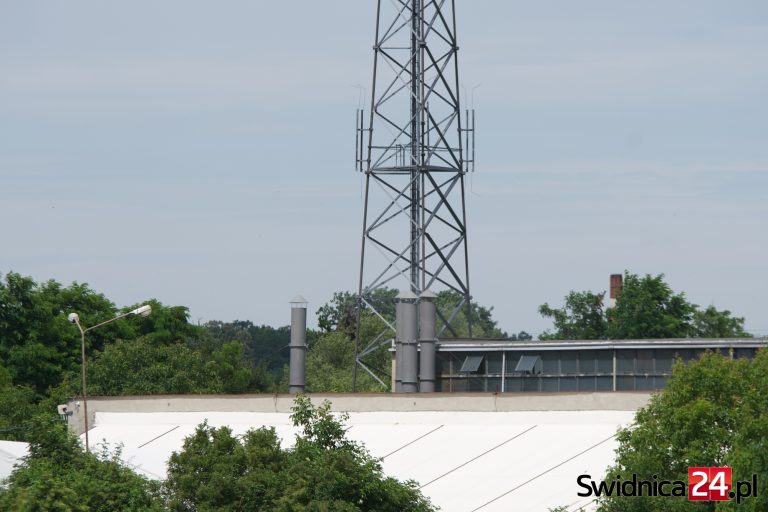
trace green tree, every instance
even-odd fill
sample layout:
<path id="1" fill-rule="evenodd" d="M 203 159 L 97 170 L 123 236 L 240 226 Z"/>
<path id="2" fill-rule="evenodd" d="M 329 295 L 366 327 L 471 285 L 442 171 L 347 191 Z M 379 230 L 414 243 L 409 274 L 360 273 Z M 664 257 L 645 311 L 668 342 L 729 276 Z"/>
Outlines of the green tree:
<path id="1" fill-rule="evenodd" d="M 357 295 L 350 292 L 345 291 L 334 293 L 330 301 L 319 307 L 317 311 L 318 326 L 322 332 L 331 332 L 338 331 L 353 335 L 356 321 Z"/>
<path id="2" fill-rule="evenodd" d="M 650 403 L 636 414 L 634 425 L 619 432 L 616 463 L 609 471 L 607 479 L 628 479 L 635 473 L 638 479 L 652 479 L 655 474 L 659 479 L 687 481 L 688 467 L 732 466 L 734 480 L 751 480 L 752 474 L 757 474 L 759 483 L 768 481 L 768 451 L 768 351 L 762 349 L 751 362 L 745 359 L 733 360 L 719 354 L 707 353 L 698 360 L 685 365 L 679 361 L 674 365 L 673 374 L 664 391 L 652 397 Z M 707 511 L 736 509 L 734 502 L 689 502 L 686 498 L 656 497 L 622 498 L 603 498 L 599 509 L 603 512 L 646 512 Z M 737 510 L 760 511 L 768 510 L 768 495 L 762 492 L 758 497 L 742 503 Z"/>
<path id="3" fill-rule="evenodd" d="M 555 332 L 551 333 L 547 331 L 540 335 L 540 339 L 545 340 L 550 339 L 573 340 L 596 339 L 602 339 L 606 337 L 607 324 L 604 311 L 604 293 L 594 293 L 590 291 L 580 292 L 571 291 L 566 297 L 564 307 L 557 309 L 553 308 L 546 303 L 539 307 L 539 313 L 546 318 L 551 318 L 554 324 Z"/>
<path id="4" fill-rule="evenodd" d="M 36 394 L 34 389 L 28 386 L 17 386 L 13 385 L 10 372 L 0 365 L 0 439 L 11 440 L 25 440 L 28 420 L 36 413 Z"/>
<path id="5" fill-rule="evenodd" d="M 38 285 L 33 279 L 9 272 L 0 283 L 0 359 L 10 372 L 15 385 L 32 387 L 41 398 L 49 387 L 58 386 L 63 380 L 66 373 L 79 369 L 80 341 L 79 331 L 67 321 L 67 313 L 77 311 L 85 324 L 113 316 L 116 312 L 114 305 L 103 296 L 92 291 L 86 285 L 75 283 L 66 288 L 52 280 Z M 88 350 L 98 350 L 118 336 L 131 336 L 130 326 L 116 322 L 87 338 Z"/>
<path id="6" fill-rule="evenodd" d="M 352 388 L 352 374 L 354 362 L 354 343 L 344 334 L 340 332 L 334 332 L 321 335 L 308 352 L 306 367 L 306 374 L 307 392 L 350 392 Z M 374 367 L 382 373 L 386 372 L 391 364 L 391 356 L 386 345 L 366 359 L 367 363 Z M 368 374 L 364 370 L 358 369 L 357 382 L 357 390 L 363 392 L 383 391 L 385 389 Z"/>
<path id="7" fill-rule="evenodd" d="M 112 317 L 121 312 L 126 312 L 138 306 L 134 305 L 119 310 L 105 296 L 90 289 L 87 284 L 74 283 L 67 288 L 52 280 L 37 285 L 32 278 L 9 272 L 0 283 L 0 358 L 10 372 L 15 385 L 33 387 L 39 399 L 45 396 L 49 388 L 59 387 L 69 376 L 80 372 L 80 332 L 66 319 L 69 312 L 77 312 L 83 325 L 89 327 Z M 156 345 L 184 342 L 189 343 L 201 335 L 202 329 L 189 323 L 187 308 L 165 306 L 155 300 L 150 300 L 152 314 L 147 317 L 129 317 L 89 332 L 86 338 L 86 351 L 91 357 L 121 339 L 133 339 L 142 335 Z"/>
<path id="8" fill-rule="evenodd" d="M 744 318 L 731 316 L 731 311 L 719 311 L 713 305 L 701 311 L 698 306 L 687 301 L 683 293 L 675 293 L 664 280 L 664 274 L 640 276 L 627 271 L 624 276 L 623 285 L 614 308 L 604 310 L 604 293 L 570 291 L 562 308 L 553 308 L 547 302 L 538 308 L 542 316 L 553 319 L 554 332 L 546 331 L 540 335 L 540 339 L 646 339 L 704 337 L 746 337 L 750 335 L 744 331 Z"/>
<path id="9" fill-rule="evenodd" d="M 733 317 L 730 311 L 726 310 L 722 311 L 717 310 L 714 306 L 710 305 L 703 311 L 698 309 L 694 312 L 693 321 L 693 336 L 704 338 L 720 338 L 751 337 L 751 335 L 744 330 L 744 317 Z"/>
<path id="10" fill-rule="evenodd" d="M 106 447 L 96 454 L 83 452 L 78 440 L 68 433 L 65 424 L 57 420 L 52 421 L 47 417 L 34 418 L 35 426 L 31 434 L 30 455 L 10 476 L 7 489 L 0 490 L 0 510 L 27 512 L 47 511 L 70 512 L 162 511 L 163 506 L 157 485 L 134 473 L 120 462 L 120 452 L 110 453 Z"/>
<path id="11" fill-rule="evenodd" d="M 330 402 L 315 408 L 307 397 L 298 397 L 294 405 L 292 417 L 294 425 L 301 429 L 293 449 L 283 450 L 273 428 L 251 430 L 241 437 L 235 437 L 228 427 L 213 428 L 204 423 L 197 428 L 194 434 L 185 439 L 182 451 L 171 455 L 165 489 L 169 509 L 177 511 L 235 511 L 268 510 L 277 512 L 300 511 L 325 511 L 426 512 L 435 510 L 412 482 L 403 483 L 383 475 L 380 464 L 360 445 L 347 439 L 345 426 L 330 413 Z"/>
<path id="12" fill-rule="evenodd" d="M 757 475 L 760 487 L 760 496 L 743 507 L 732 507 L 751 512 L 768 510 L 768 493 L 764 492 L 768 481 L 768 350 L 762 348 L 753 360 L 744 367 L 744 371 L 740 376 L 745 391 L 741 397 L 734 396 L 731 407 L 738 410 L 738 423 L 732 434 L 733 438 L 731 451 L 727 454 L 727 463 L 733 467 L 733 480 L 750 480 L 753 475 Z"/>
<path id="13" fill-rule="evenodd" d="M 482 338 L 499 339 L 509 338 L 508 334 L 499 329 L 497 321 L 492 318 L 493 306 L 489 307 L 482 306 L 474 301 L 470 301 L 470 308 L 463 307 L 450 323 L 451 329 L 445 329 L 445 336 L 469 337 L 469 321 L 471 317 L 472 337 Z M 457 292 L 450 290 L 443 290 L 437 293 L 436 303 L 438 311 L 442 312 L 447 319 L 461 299 L 461 295 Z M 439 333 L 442 329 L 444 323 L 438 314 L 437 327 Z"/>
<path id="14" fill-rule="evenodd" d="M 106 347 L 104 351 L 96 355 L 89 368 L 89 394 L 94 395 L 135 395 L 158 394 L 213 393 L 223 392 L 224 387 L 215 365 L 207 365 L 201 355 L 180 343 L 170 345 L 156 344 L 146 337 L 141 337 L 134 340 L 120 340 Z"/>
<path id="15" fill-rule="evenodd" d="M 349 292 L 336 292 L 330 301 L 319 308 L 317 314 L 318 322 L 321 332 L 308 341 L 307 364 L 307 392 L 350 392 L 352 388 L 352 379 L 355 362 L 355 345 L 357 310 L 357 296 Z M 393 336 L 382 319 L 366 307 L 360 310 L 360 337 L 363 349 L 368 341 L 378 338 L 385 340 Z M 393 323 L 396 297 L 399 292 L 395 289 L 383 288 L 375 291 L 369 299 L 388 322 Z M 384 344 L 365 358 L 366 363 L 374 369 L 386 384 L 391 366 L 391 357 L 388 346 Z M 383 391 L 384 387 L 363 370 L 357 368 L 357 391 Z M 280 388 L 287 389 L 287 371 L 284 371 Z"/>
<path id="16" fill-rule="evenodd" d="M 357 295 L 347 291 L 335 292 L 330 301 L 319 308 L 317 312 L 318 326 L 322 332 L 342 332 L 352 339 L 355 335 L 358 302 Z M 383 317 L 391 321 L 394 319 L 396 298 L 399 292 L 392 288 L 380 288 L 373 291 L 367 299 Z M 370 316 L 371 312 L 369 308 L 364 307 L 360 312 L 363 317 Z"/>
<path id="17" fill-rule="evenodd" d="M 656 276 L 646 275 L 642 277 L 625 271 L 622 289 L 617 299 L 616 306 L 608 312 L 608 337 L 612 339 L 677 338 L 693 336 L 692 321 L 696 306 L 687 301 L 683 293 L 675 294 L 664 280 L 664 274 Z"/>
<path id="18" fill-rule="evenodd" d="M 220 349 L 213 352 L 210 359 L 206 364 L 206 368 L 217 376 L 225 393 L 243 393 L 249 391 L 257 391 L 265 389 L 267 384 L 264 380 L 265 372 L 258 373 L 256 368 L 246 363 L 244 353 L 244 343 L 239 341 L 232 341 L 222 345 Z"/>
<path id="19" fill-rule="evenodd" d="M 147 316 L 131 316 L 122 321 L 128 324 L 131 328 L 130 334 L 121 337 L 125 339 L 142 336 L 146 337 L 149 341 L 156 345 L 168 345 L 183 342 L 191 346 L 204 334 L 204 328 L 189 323 L 189 312 L 186 306 L 167 306 L 154 299 L 146 301 L 123 308 L 122 312 L 130 311 L 144 304 L 149 304 L 152 308 L 151 314 Z"/>
<path id="20" fill-rule="evenodd" d="M 258 376 L 257 380 L 259 389 L 272 389 L 275 381 L 279 381 L 282 375 L 283 367 L 288 364 L 289 356 L 290 328 L 286 326 L 276 328 L 265 325 L 258 326 L 249 321 L 236 320 L 232 322 L 210 321 L 204 325 L 205 336 L 198 341 L 194 348 L 206 354 L 211 354 L 225 344 L 235 341 L 244 343 L 243 359 L 250 364 Z M 308 344 L 313 341 L 313 331 L 308 331 Z"/>
<path id="21" fill-rule="evenodd" d="M 532 335 L 525 331 L 520 331 L 519 333 L 510 335 L 509 334 L 508 339 L 511 341 L 529 341 L 533 339 Z"/>

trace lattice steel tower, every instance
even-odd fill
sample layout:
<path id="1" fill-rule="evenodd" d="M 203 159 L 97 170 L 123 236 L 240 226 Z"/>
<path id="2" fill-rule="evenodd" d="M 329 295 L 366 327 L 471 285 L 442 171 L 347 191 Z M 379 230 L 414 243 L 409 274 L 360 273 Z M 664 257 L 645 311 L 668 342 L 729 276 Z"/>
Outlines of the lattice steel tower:
<path id="1" fill-rule="evenodd" d="M 358 323 L 356 361 L 375 376 L 364 362 L 365 356 L 377 348 L 395 328 L 382 312 L 384 305 L 376 303 L 376 290 L 385 287 L 408 289 L 418 297 L 424 290 L 453 289 L 459 300 L 439 312 L 443 331 L 455 336 L 451 323 L 458 312 L 469 307 L 470 299 L 464 178 L 467 172 L 474 170 L 474 113 L 466 112 L 463 120 L 460 105 L 456 33 L 455 0 L 379 0 L 377 7 L 373 78 L 370 112 L 357 111 L 357 170 L 365 173 L 365 201 L 358 296 Z M 384 320 L 390 327 L 373 340 L 359 340 L 360 308 L 370 308 Z"/>

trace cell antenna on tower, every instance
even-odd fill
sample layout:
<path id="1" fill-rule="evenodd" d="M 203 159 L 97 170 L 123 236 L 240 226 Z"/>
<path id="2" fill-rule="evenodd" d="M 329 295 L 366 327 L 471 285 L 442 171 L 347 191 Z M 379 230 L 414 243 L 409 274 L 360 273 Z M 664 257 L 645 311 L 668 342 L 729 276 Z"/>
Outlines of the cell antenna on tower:
<path id="1" fill-rule="evenodd" d="M 382 304 L 382 295 L 377 290 L 392 288 L 408 290 L 418 297 L 425 290 L 451 290 L 456 301 L 437 310 L 440 327 L 437 335 L 458 336 L 453 324 L 457 314 L 465 307 L 470 338 L 471 331 L 469 278 L 464 176 L 474 169 L 474 112 L 465 111 L 463 117 L 460 105 L 457 53 L 455 2 L 444 0 L 379 0 L 377 6 L 373 72 L 370 112 L 357 111 L 356 169 L 365 174 L 365 199 L 359 280 L 354 389 L 358 364 L 382 383 L 383 372 L 366 365 L 365 358 L 390 339 L 395 327 L 383 310 L 391 310 L 392 304 Z M 360 339 L 360 312 L 367 308 L 386 322 L 387 329 L 372 339 Z"/>

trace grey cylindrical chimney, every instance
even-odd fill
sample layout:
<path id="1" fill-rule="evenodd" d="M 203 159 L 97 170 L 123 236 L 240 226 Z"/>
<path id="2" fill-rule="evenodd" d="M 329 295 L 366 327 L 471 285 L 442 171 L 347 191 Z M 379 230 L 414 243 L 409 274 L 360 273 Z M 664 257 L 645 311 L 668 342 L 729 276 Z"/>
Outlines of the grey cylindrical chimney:
<path id="1" fill-rule="evenodd" d="M 419 307 L 419 331 L 420 351 L 419 355 L 420 363 L 420 381 L 419 390 L 422 392 L 434 392 L 436 374 L 435 370 L 436 364 L 436 307 L 435 300 L 436 296 L 431 290 L 425 290 L 421 295 Z"/>
<path id="2" fill-rule="evenodd" d="M 290 301 L 291 307 L 291 330 L 290 353 L 290 362 L 289 393 L 294 394 L 304 393 L 305 387 L 305 371 L 306 349 L 306 324 L 307 302 L 302 296 L 298 296 Z"/>
<path id="3" fill-rule="evenodd" d="M 403 336 L 404 323 L 402 319 L 403 315 L 402 310 L 403 303 L 398 296 L 395 313 L 395 326 L 396 330 L 395 337 L 395 359 L 394 378 L 395 384 L 392 392 L 402 393 L 402 357 L 403 351 L 401 347 Z"/>
<path id="4" fill-rule="evenodd" d="M 406 393 L 418 392 L 418 333 L 416 296 L 410 292 L 403 292 L 398 297 L 399 308 L 396 328 L 400 338 L 397 347 L 401 353 L 398 359 L 397 363 L 400 368 L 399 374 L 401 382 L 400 391 Z"/>

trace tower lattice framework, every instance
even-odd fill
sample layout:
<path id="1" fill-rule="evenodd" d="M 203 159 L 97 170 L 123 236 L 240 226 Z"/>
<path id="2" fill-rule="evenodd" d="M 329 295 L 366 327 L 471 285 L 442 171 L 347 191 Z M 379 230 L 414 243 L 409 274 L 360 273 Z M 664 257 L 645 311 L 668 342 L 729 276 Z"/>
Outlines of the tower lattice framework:
<path id="1" fill-rule="evenodd" d="M 357 111 L 357 169 L 365 174 L 365 200 L 359 281 L 355 373 L 359 365 L 382 383 L 378 375 L 385 373 L 366 364 L 365 358 L 388 340 L 395 330 L 392 320 L 382 313 L 386 308 L 376 291 L 385 287 L 409 290 L 418 297 L 424 291 L 453 290 L 457 298 L 456 302 L 437 310 L 442 327 L 438 335 L 457 335 L 451 323 L 461 310 L 470 307 L 470 296 L 465 193 L 465 175 L 474 169 L 474 113 L 467 111 L 462 115 L 460 104 L 456 30 L 455 0 L 378 0 L 370 112 Z M 386 330 L 370 340 L 360 340 L 360 311 L 367 307 L 388 325 Z M 467 315 L 470 337 L 472 319 Z"/>

